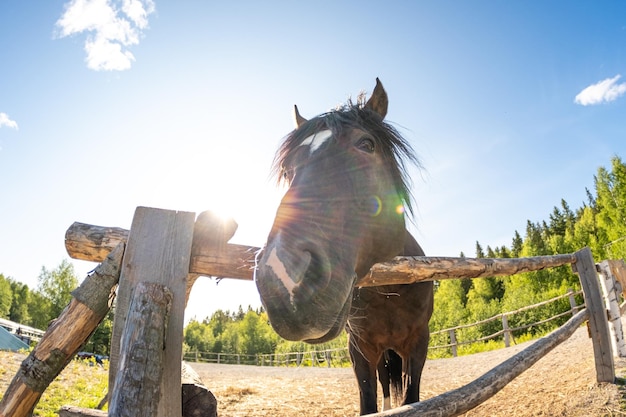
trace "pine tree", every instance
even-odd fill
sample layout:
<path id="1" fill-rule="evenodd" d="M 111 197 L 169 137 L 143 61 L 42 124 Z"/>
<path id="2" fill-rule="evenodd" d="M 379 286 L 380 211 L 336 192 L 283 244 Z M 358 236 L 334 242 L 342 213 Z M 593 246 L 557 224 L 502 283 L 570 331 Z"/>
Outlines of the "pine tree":
<path id="1" fill-rule="evenodd" d="M 611 173 L 602 167 L 598 169 L 598 173 L 595 179 L 595 183 L 597 195 L 597 226 L 606 237 L 606 254 L 610 257 L 616 259 L 626 257 L 626 167 L 619 157 L 614 157 L 611 162 L 612 168 Z"/>
<path id="2" fill-rule="evenodd" d="M 514 232 L 514 236 L 512 240 L 511 251 L 511 257 L 516 258 L 520 257 L 523 249 L 523 240 L 518 231 L 517 230 Z"/>

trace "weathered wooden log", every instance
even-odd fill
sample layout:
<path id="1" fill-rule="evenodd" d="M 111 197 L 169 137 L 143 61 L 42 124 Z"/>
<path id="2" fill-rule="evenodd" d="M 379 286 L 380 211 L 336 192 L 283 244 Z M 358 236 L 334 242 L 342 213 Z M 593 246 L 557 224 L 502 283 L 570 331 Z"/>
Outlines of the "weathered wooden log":
<path id="1" fill-rule="evenodd" d="M 617 290 L 622 293 L 623 298 L 626 298 L 626 264 L 623 259 L 618 260 L 609 260 L 609 265 L 612 273 L 616 280 L 618 284 Z"/>
<path id="2" fill-rule="evenodd" d="M 374 416 L 415 417 L 448 417 L 457 416 L 470 410 L 493 396 L 516 377 L 526 370 L 549 352 L 572 335 L 588 317 L 588 311 L 584 309 L 578 313 L 562 326 L 548 335 L 536 341 L 530 346 L 489 371 L 477 379 L 464 386 L 418 403 L 411 404 L 376 414 Z"/>
<path id="3" fill-rule="evenodd" d="M 217 417 L 217 401 L 214 395 L 207 389 L 199 376 L 191 366 L 182 361 L 181 374 L 182 372 L 182 417 Z"/>
<path id="4" fill-rule="evenodd" d="M 600 273 L 600 282 L 607 313 L 610 335 L 610 339 L 614 356 L 619 357 L 626 357 L 626 341 L 624 337 L 624 333 L 621 318 L 621 313 L 619 303 L 619 295 L 621 292 L 621 286 L 614 275 L 611 264 L 617 261 L 613 261 L 605 260 L 596 265 L 597 268 Z M 623 264 L 623 259 L 618 262 Z"/>
<path id="5" fill-rule="evenodd" d="M 60 417 L 107 417 L 107 412 L 100 410 L 90 409 L 71 406 L 62 406 L 58 413 Z"/>
<path id="6" fill-rule="evenodd" d="M 236 278 L 251 280 L 254 266 L 254 257 L 259 248 L 251 248 L 247 246 L 226 244 L 234 234 L 238 226 L 233 219 L 220 216 L 210 211 L 205 211 L 199 214 L 194 225 L 193 237 L 186 296 L 187 301 L 192 287 L 199 275 Z M 72 258 L 77 259 L 98 262 L 105 258 L 107 253 L 119 242 L 127 242 L 129 231 L 121 228 L 96 226 L 75 222 L 67 229 L 65 237 L 65 244 L 67 252 Z"/>
<path id="7" fill-rule="evenodd" d="M 234 244 L 228 244 L 220 248 L 203 247 L 199 248 L 192 256 L 190 266 L 190 273 L 193 273 L 206 276 L 225 277 L 248 280 L 252 280 L 255 266 L 255 257 L 260 248 Z"/>
<path id="8" fill-rule="evenodd" d="M 217 417 L 217 401 L 214 395 L 204 386 L 195 384 L 182 384 L 182 417 Z"/>
<path id="9" fill-rule="evenodd" d="M 578 274 L 584 296 L 586 309 L 589 313 L 589 319 L 588 326 L 593 345 L 597 382 L 608 382 L 613 383 L 615 379 L 615 369 L 605 306 L 602 299 L 600 285 L 595 263 L 590 248 L 584 248 L 576 252 L 577 261 L 573 266 L 576 273 Z"/>
<path id="10" fill-rule="evenodd" d="M 358 282 L 357 286 L 371 286 L 391 284 L 404 284 L 423 281 L 458 278 L 473 278 L 508 275 L 524 272 L 536 271 L 577 262 L 574 254 L 521 258 L 464 258 L 442 257 L 398 257 L 391 261 L 374 265 L 369 274 Z M 254 258 L 260 248 L 241 245 L 228 244 L 219 246 L 194 244 L 189 270 L 191 274 L 249 280 L 253 280 Z M 74 223 L 66 232 L 66 247 L 70 256 L 86 260 L 97 260 L 101 252 L 93 247 L 94 239 L 90 237 L 89 229 L 93 228 L 95 236 L 101 236 L 108 228 Z M 113 237 L 102 241 L 111 242 Z M 194 234 L 194 241 L 198 235 Z"/>
<path id="11" fill-rule="evenodd" d="M 185 362 L 181 362 L 182 390 L 182 417 L 217 417 L 217 401 L 215 397 L 204 385 L 204 383 L 192 367 Z M 107 417 L 108 413 L 99 409 L 91 409 L 72 406 L 62 406 L 59 412 L 59 417 Z"/>
<path id="12" fill-rule="evenodd" d="M 166 286 L 158 283 L 150 282 L 139 282 L 134 290 L 120 344 L 121 352 L 119 358 L 115 384 L 115 388 L 112 392 L 110 400 L 109 417 L 151 417 L 156 415 L 161 395 L 160 389 L 163 372 L 165 337 L 172 300 L 172 294 Z"/>
<path id="13" fill-rule="evenodd" d="M 85 260 L 98 262 L 102 262 L 107 256 L 119 243 L 127 241 L 129 231 L 125 229 L 117 227 L 108 227 L 94 226 L 82 223 L 76 222 L 66 231 L 65 240 L 66 250 L 73 259 Z"/>
<path id="14" fill-rule="evenodd" d="M 201 274 L 194 272 L 193 264 L 196 257 L 195 254 L 204 251 L 210 254 L 227 252 L 227 242 L 233 237 L 239 225 L 231 218 L 225 218 L 210 211 L 204 211 L 199 214 L 194 225 L 189 274 L 187 278 L 186 304 L 189 298 L 191 290 L 196 280 Z"/>
<path id="15" fill-rule="evenodd" d="M 386 284 L 406 284 L 416 282 L 446 279 L 469 278 L 475 278 L 512 275 L 525 272 L 536 271 L 558 266 L 571 264 L 577 261 L 574 254 L 564 254 L 562 255 L 542 256 L 522 258 L 464 258 L 442 257 L 397 257 L 391 261 L 374 265 L 369 274 L 357 282 L 357 286 L 372 286 Z"/>
<path id="16" fill-rule="evenodd" d="M 57 319 L 52 322 L 37 346 L 23 362 L 0 402 L 0 417 L 21 417 L 31 414 L 41 395 L 51 382 L 69 362 L 87 340 L 108 312 L 112 303 L 119 277 L 124 249 L 124 244 L 120 244 L 107 257 L 105 261 L 94 270 L 72 294 L 74 298 Z"/>
<path id="17" fill-rule="evenodd" d="M 165 285 L 172 293 L 172 303 L 167 330 L 163 373 L 168 378 L 161 378 L 161 391 L 162 395 L 157 412 L 153 416 L 160 417 L 181 415 L 181 362 L 182 352 L 185 297 L 195 215 L 190 212 L 181 212 L 143 207 L 138 207 L 135 212 L 125 253 L 120 277 L 110 354 L 109 389 L 112 394 L 116 391 L 116 375 L 121 352 L 120 343 L 125 327 L 133 290 L 140 282 L 146 281 Z"/>

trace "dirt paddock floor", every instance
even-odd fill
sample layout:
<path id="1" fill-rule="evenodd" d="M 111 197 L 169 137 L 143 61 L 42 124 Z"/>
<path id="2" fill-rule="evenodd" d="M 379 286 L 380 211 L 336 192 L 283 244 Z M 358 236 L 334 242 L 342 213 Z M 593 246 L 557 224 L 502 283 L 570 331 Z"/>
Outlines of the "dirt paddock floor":
<path id="1" fill-rule="evenodd" d="M 350 368 L 298 368 L 205 364 L 190 363 L 218 399 L 218 413 L 220 417 L 352 416 L 358 416 L 358 390 L 355 378 Z M 596 384 L 596 380 L 592 343 L 587 334 L 587 330 L 584 325 L 572 336 L 486 402 L 464 415 L 474 417 L 515 416 L 626 416 L 626 388 L 618 384 Z M 467 384 L 526 347 L 527 343 L 506 349 L 456 358 L 427 361 L 423 374 L 421 392 L 423 400 Z M 0 368 L 0 390 L 6 388 L 24 358 L 23 354 L 4 355 Z M 626 359 L 616 360 L 616 374 L 621 382 L 626 375 Z"/>
<path id="2" fill-rule="evenodd" d="M 235 365 L 200 364 L 190 363 L 218 399 L 218 413 L 220 417 L 251 416 L 358 416 L 358 389 L 351 368 L 277 368 Z M 464 415 L 469 416 L 626 416 L 620 405 L 622 399 L 621 386 L 613 384 L 596 384 L 592 344 L 584 325 L 572 336 L 486 402 Z M 427 361 L 422 377 L 421 398 L 426 399 L 467 384 L 524 348 L 526 344 L 505 349 L 457 358 Z M 626 362 L 622 360 L 616 362 L 617 377 L 623 377 L 626 370 Z"/>

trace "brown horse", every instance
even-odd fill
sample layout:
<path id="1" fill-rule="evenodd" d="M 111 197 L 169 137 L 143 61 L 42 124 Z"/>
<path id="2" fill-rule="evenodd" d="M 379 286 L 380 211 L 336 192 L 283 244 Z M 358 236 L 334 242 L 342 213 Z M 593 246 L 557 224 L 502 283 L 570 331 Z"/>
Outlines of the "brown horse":
<path id="1" fill-rule="evenodd" d="M 345 328 L 349 334 L 349 349 L 360 390 L 360 412 L 364 414 L 377 412 L 376 371 L 383 387 L 385 409 L 390 407 L 390 383 L 394 390 L 397 405 L 419 401 L 419 383 L 426 356 L 429 336 L 428 324 L 432 311 L 433 287 L 431 282 L 414 284 L 359 288 L 357 283 L 375 263 L 387 261 L 398 255 L 424 255 L 423 251 L 405 227 L 405 208 L 411 213 L 411 199 L 404 161 L 417 162 L 411 148 L 395 129 L 384 121 L 388 104 L 387 95 L 378 78 L 375 90 L 367 103 L 361 96 L 355 105 L 351 102 L 340 108 L 307 121 L 295 110 L 297 128 L 286 139 L 276 154 L 274 170 L 289 187 L 281 202 L 266 244 L 257 257 L 255 280 L 272 326 L 285 339 L 320 343 L 334 338 Z"/>

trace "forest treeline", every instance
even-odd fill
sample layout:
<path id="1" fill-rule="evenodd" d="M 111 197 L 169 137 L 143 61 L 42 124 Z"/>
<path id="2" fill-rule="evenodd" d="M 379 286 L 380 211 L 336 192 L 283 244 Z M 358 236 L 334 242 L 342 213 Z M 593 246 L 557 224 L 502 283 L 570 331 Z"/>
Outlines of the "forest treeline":
<path id="1" fill-rule="evenodd" d="M 33 289 L 11 277 L 6 277 L 0 273 L 0 317 L 28 326 L 43 330 L 47 329 L 48 325 L 53 319 L 57 318 L 69 303 L 72 297 L 71 292 L 80 284 L 72 265 L 68 260 L 63 260 L 57 267 L 51 270 L 42 267 L 38 280 L 37 288 Z M 111 311 L 92 336 L 84 348 L 99 354 L 108 354 L 112 327 L 113 310 Z"/>
<path id="2" fill-rule="evenodd" d="M 591 248 L 595 261 L 624 258 L 626 254 L 626 164 L 617 155 L 611 159 L 611 168 L 600 167 L 594 177 L 594 190 L 586 189 L 586 199 L 575 209 L 562 199 L 543 220 L 536 222 L 528 220 L 523 234 L 518 231 L 513 232 L 510 245 L 492 247 L 476 242 L 475 254 L 459 254 L 474 257 L 522 257 L 571 253 L 587 246 Z M 440 281 L 435 283 L 435 308 L 430 324 L 431 332 L 478 321 L 564 294 L 570 289 L 580 290 L 579 280 L 568 265 L 548 270 L 502 277 Z M 289 342 L 282 339 L 273 331 L 263 309 L 241 308 L 235 312 L 219 310 L 203 320 L 192 319 L 185 328 L 185 350 L 192 351 L 252 355 L 309 351 L 312 347 L 302 342 Z M 42 268 L 37 289 L 32 290 L 14 279 L 0 275 L 0 316 L 37 328 L 45 329 L 49 321 L 58 316 L 71 297 L 70 293 L 78 284 L 71 264 L 65 261 L 56 269 L 51 271 Z M 513 328 L 540 321 L 570 309 L 568 300 L 564 299 L 539 309 L 526 312 L 509 317 L 509 325 Z M 110 335 L 111 319 L 110 314 L 84 349 L 107 355 Z M 500 324 L 495 321 L 480 326 L 464 329 L 456 335 L 459 340 L 472 340 L 501 330 Z M 567 317 L 524 330 L 524 334 L 513 334 L 514 338 L 525 338 L 542 334 L 561 324 Z M 346 346 L 346 334 L 317 348 L 328 349 Z M 431 345 L 446 344 L 446 334 L 434 336 Z"/>

